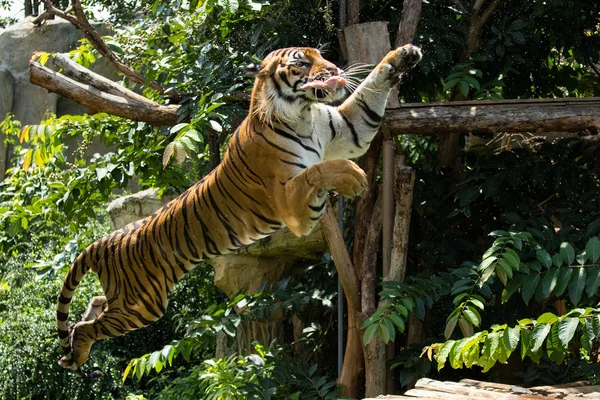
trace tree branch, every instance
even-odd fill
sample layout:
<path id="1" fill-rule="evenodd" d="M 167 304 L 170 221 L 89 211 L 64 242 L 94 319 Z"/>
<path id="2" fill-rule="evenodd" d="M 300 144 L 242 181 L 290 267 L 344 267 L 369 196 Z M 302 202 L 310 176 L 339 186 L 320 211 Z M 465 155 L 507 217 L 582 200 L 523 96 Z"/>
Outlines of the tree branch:
<path id="1" fill-rule="evenodd" d="M 47 8 L 44 19 L 51 15 L 57 16 L 73 24 L 77 29 L 81 30 L 85 37 L 89 40 L 93 47 L 117 69 L 132 81 L 149 87 L 164 94 L 164 88 L 156 82 L 147 82 L 143 75 L 123 63 L 117 55 L 113 53 L 87 19 L 81 5 L 80 0 L 72 0 L 72 5 L 66 10 L 70 12 L 64 12 L 54 7 L 51 0 L 44 0 Z M 37 18 L 34 22 L 41 22 L 41 18 Z M 180 94 L 173 93 L 173 95 L 180 97 Z M 70 14 L 71 9 L 76 15 Z"/>
<path id="2" fill-rule="evenodd" d="M 481 32 L 485 24 L 493 12 L 502 0 L 492 0 L 485 10 L 481 13 L 482 8 L 486 0 L 477 0 L 473 7 L 469 24 L 467 43 L 467 51 L 463 56 L 463 60 L 467 58 L 470 55 L 478 51 L 481 45 Z"/>
<path id="3" fill-rule="evenodd" d="M 395 42 L 395 48 L 399 47 L 405 44 L 412 43 L 421 16 L 422 4 L 422 0 L 404 0 L 401 20 Z"/>
<path id="4" fill-rule="evenodd" d="M 179 117 L 177 113 L 178 105 L 161 105 L 157 103 L 151 104 L 148 100 L 141 102 L 129 96 L 118 95 L 104 92 L 95 86 L 83 84 L 48 68 L 34 61 L 30 61 L 29 67 L 30 71 L 30 82 L 74 101 L 88 108 L 92 112 L 103 112 L 133 120 L 146 122 L 153 125 L 166 126 L 176 125 Z M 118 92 L 116 83 L 111 85 L 114 91 Z"/>
<path id="5" fill-rule="evenodd" d="M 58 53 L 53 57 L 53 63 L 62 69 L 63 74 L 81 83 L 84 83 L 94 87 L 104 92 L 143 103 L 153 106 L 155 106 L 159 104 L 122 86 L 90 70 L 85 68 L 71 60 L 69 57 L 64 54 Z"/>

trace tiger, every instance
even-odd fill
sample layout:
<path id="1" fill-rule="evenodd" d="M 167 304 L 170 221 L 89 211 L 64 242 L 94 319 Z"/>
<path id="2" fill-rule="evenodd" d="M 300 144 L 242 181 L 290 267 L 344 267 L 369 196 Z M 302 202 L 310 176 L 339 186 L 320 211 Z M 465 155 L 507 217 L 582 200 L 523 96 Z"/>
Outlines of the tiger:
<path id="1" fill-rule="evenodd" d="M 344 71 L 322 57 L 319 50 L 306 47 L 285 48 L 271 52 L 259 63 L 250 66 L 249 71 L 255 75 L 248 115 L 232 135 L 222 162 L 200 181 L 148 217 L 131 223 L 89 245 L 78 255 L 67 273 L 58 298 L 56 319 L 59 340 L 64 354 L 58 363 L 63 367 L 76 372 L 87 361 L 92 344 L 99 340 L 117 337 L 155 322 L 165 313 L 169 294 L 177 282 L 199 262 L 221 256 L 253 243 L 285 227 L 298 237 L 310 233 L 322 216 L 330 189 L 348 197 L 359 195 L 367 186 L 366 174 L 351 160 L 365 153 L 381 125 L 389 92 L 399 81 L 401 75 L 416 65 L 421 58 L 421 49 L 412 45 L 405 45 L 389 52 L 361 83 L 349 91 L 350 82 Z M 105 295 L 93 297 L 79 322 L 68 325 L 69 307 L 78 284 L 90 269 L 98 276 Z"/>

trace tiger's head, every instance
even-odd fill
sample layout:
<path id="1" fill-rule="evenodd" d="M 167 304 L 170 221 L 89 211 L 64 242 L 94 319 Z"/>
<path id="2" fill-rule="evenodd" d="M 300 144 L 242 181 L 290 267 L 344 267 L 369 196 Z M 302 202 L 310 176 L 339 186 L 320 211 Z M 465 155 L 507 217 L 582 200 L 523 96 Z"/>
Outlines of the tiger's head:
<path id="1" fill-rule="evenodd" d="M 324 59 L 318 50 L 313 48 L 287 48 L 277 50 L 269 54 L 260 64 L 249 66 L 248 70 L 256 75 L 255 83 L 252 94 L 251 107 L 253 115 L 263 122 L 270 123 L 274 120 L 279 120 L 283 122 L 293 122 L 301 116 L 302 111 L 307 109 L 307 105 L 316 102 L 332 103 L 344 99 L 348 94 L 346 87 L 348 82 L 343 76 L 343 71 L 334 64 Z"/>

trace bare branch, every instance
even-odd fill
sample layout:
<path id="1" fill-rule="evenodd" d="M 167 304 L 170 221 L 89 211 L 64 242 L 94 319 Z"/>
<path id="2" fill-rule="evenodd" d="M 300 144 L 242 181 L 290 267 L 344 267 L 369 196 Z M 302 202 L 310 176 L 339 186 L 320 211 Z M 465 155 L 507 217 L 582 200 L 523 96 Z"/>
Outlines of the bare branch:
<path id="1" fill-rule="evenodd" d="M 132 81 L 149 87 L 164 94 L 164 88 L 156 82 L 147 82 L 143 75 L 123 63 L 120 59 L 106 44 L 98 33 L 88 21 L 82 8 L 79 0 L 72 0 L 72 4 L 68 11 L 74 10 L 75 15 L 60 10 L 54 7 L 51 0 L 44 0 L 47 8 L 46 13 L 57 16 L 73 24 L 77 29 L 81 30 L 84 35 L 90 42 L 95 49 L 112 64 L 116 67 L 115 68 L 126 76 Z"/>
<path id="2" fill-rule="evenodd" d="M 86 68 L 85 68 L 71 60 L 67 55 L 58 53 L 54 56 L 53 61 L 55 65 L 61 68 L 63 74 L 81 83 L 84 83 L 92 86 L 104 92 L 143 103 L 153 106 L 155 106 L 159 104 L 126 88 Z"/>
<path id="3" fill-rule="evenodd" d="M 148 101 L 142 102 L 129 98 L 104 92 L 93 86 L 80 83 L 46 67 L 34 61 L 30 61 L 30 82 L 74 101 L 88 108 L 92 112 L 103 112 L 137 121 L 142 121 L 154 125 L 165 126 L 171 126 L 176 124 L 179 117 L 177 113 L 179 106 L 171 105 L 149 104 Z"/>

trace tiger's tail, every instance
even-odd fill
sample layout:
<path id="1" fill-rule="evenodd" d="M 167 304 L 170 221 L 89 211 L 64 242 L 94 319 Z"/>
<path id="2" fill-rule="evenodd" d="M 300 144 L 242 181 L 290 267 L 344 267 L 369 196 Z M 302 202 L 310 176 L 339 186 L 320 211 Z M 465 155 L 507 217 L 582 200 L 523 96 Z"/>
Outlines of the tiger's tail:
<path id="1" fill-rule="evenodd" d="M 57 328 L 60 344 L 63 350 L 64 356 L 59 360 L 59 364 L 67 369 L 77 370 L 78 366 L 75 362 L 74 363 L 68 321 L 68 316 L 72 297 L 81 280 L 84 276 L 91 268 L 93 264 L 89 261 L 87 249 L 80 254 L 71 266 L 64 280 L 63 285 L 58 298 L 57 307 Z"/>

